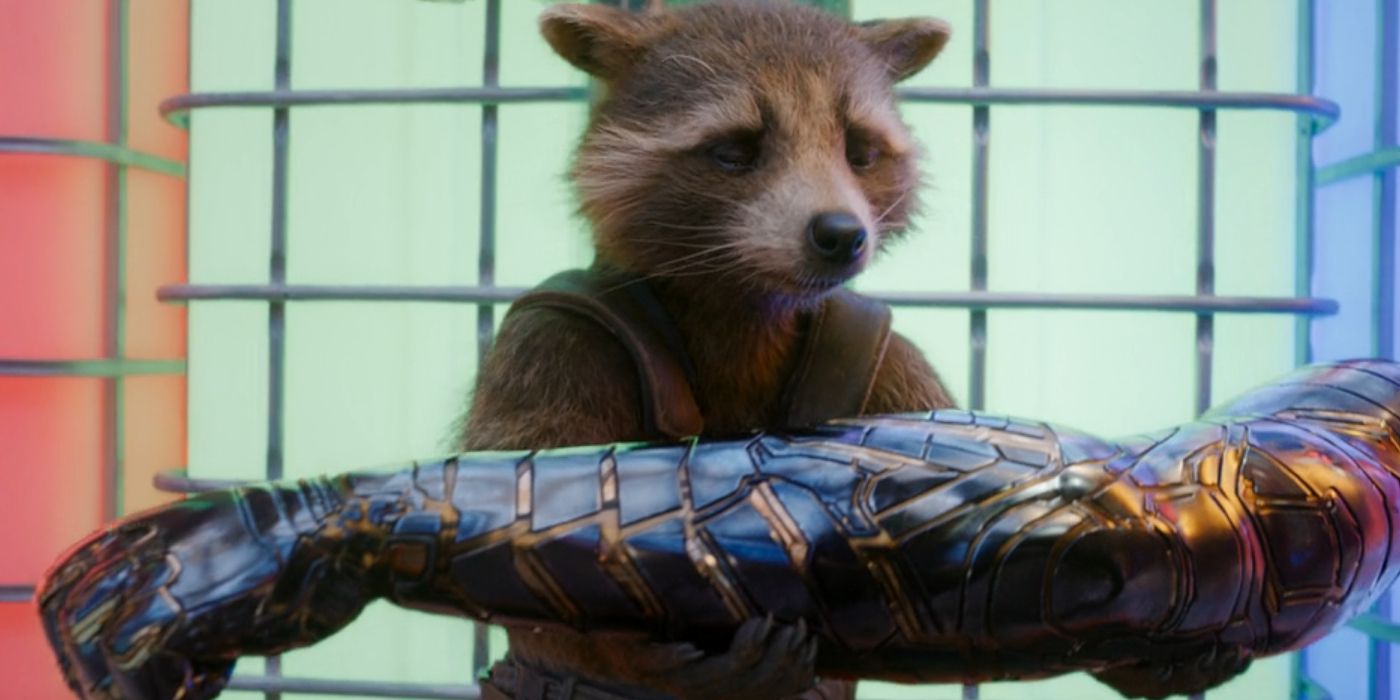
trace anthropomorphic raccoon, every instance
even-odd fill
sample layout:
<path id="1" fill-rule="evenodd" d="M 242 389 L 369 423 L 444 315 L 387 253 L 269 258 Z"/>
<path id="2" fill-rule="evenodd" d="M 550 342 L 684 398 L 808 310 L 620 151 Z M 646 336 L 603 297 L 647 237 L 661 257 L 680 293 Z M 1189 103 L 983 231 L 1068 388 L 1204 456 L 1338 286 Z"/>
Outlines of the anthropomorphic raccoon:
<path id="1" fill-rule="evenodd" d="M 919 186 L 918 149 L 896 109 L 892 86 L 928 65 L 950 37 L 946 24 L 925 18 L 854 24 L 806 6 L 777 0 L 711 3 L 637 15 L 603 5 L 565 4 L 549 8 L 540 20 L 544 36 L 561 56 L 599 81 L 602 92 L 571 171 L 597 248 L 593 268 L 559 276 L 512 306 L 480 376 L 461 436 L 461 448 L 472 450 L 537 448 L 742 432 L 803 425 L 846 415 L 923 410 L 951 406 L 950 396 L 914 345 L 889 329 L 889 309 L 841 288 L 907 228 Z M 611 635 L 511 629 L 511 659 L 496 670 L 488 691 L 504 697 L 550 697 L 555 683 L 628 698 L 783 698 L 805 692 L 820 697 L 849 697 L 851 683 L 813 683 L 814 642 L 803 627 L 755 619 L 743 626 L 726 651 L 706 654 L 686 645 L 663 645 Z"/>

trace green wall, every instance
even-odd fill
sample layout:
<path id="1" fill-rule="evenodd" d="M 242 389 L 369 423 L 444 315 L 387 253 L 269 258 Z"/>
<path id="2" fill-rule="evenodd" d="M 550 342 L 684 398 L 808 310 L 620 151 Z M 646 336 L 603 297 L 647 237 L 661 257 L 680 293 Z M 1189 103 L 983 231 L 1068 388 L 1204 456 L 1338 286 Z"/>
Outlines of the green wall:
<path id="1" fill-rule="evenodd" d="M 994 290 L 1187 294 L 1194 292 L 1196 114 L 1186 111 L 1012 107 L 991 112 L 990 284 Z M 289 276 L 294 283 L 475 284 L 480 207 L 480 108 L 439 106 L 312 107 L 293 111 L 292 123 Z M 287 475 L 309 475 L 441 453 L 476 366 L 476 312 L 464 305 L 293 303 L 288 313 Z M 1144 431 L 1191 417 L 1194 340 L 1192 316 L 1127 313 L 1015 311 L 990 314 L 987 399 L 989 409 L 1046 418 L 1110 434 Z M 997 86 L 1195 89 L 1197 4 L 1162 0 L 1000 0 L 992 4 L 992 84 Z M 295 0 L 292 82 L 297 88 L 479 85 L 481 81 L 483 1 Z M 1219 127 L 1217 291 L 1224 294 L 1290 295 L 1293 287 L 1293 117 L 1264 113 L 1225 113 Z M 264 109 L 198 112 L 191 123 L 191 279 L 197 283 L 266 281 L 270 213 L 271 117 Z M 589 258 L 585 231 L 573 215 L 563 171 L 586 116 L 582 104 L 501 106 L 497 282 L 521 286 Z M 196 476 L 260 477 L 265 446 L 266 310 L 256 302 L 194 303 L 190 318 L 190 465 Z M 911 104 L 904 110 L 928 152 L 931 179 L 919 232 L 861 278 L 862 289 L 967 290 L 969 283 L 971 108 Z M 286 673 L 316 677 L 469 682 L 470 626 L 376 604 L 348 630 L 323 644 L 287 656 Z M 195 91 L 270 89 L 273 83 L 273 1 L 193 0 L 193 84 Z M 1292 2 L 1233 0 L 1220 6 L 1220 86 L 1229 90 L 1292 91 L 1294 62 Z M 1217 398 L 1279 373 L 1291 365 L 1292 321 L 1283 318 L 1222 316 L 1217 322 L 1215 373 Z M 536 35 L 534 22 L 541 0 L 507 0 L 504 6 L 501 83 L 510 86 L 584 84 Z M 916 13 L 947 18 L 956 30 L 946 55 L 910 84 L 968 87 L 971 77 L 971 0 L 855 0 L 856 19 Z M 944 310 L 900 310 L 897 328 L 915 338 L 959 394 L 966 397 L 968 313 Z M 1087 679 L 1071 677 L 1038 683 L 987 685 L 983 698 L 1116 698 Z M 1287 659 L 1275 659 L 1209 698 L 1281 698 L 1287 696 Z M 957 698 L 958 688 L 914 689 L 869 684 L 865 697 Z"/>

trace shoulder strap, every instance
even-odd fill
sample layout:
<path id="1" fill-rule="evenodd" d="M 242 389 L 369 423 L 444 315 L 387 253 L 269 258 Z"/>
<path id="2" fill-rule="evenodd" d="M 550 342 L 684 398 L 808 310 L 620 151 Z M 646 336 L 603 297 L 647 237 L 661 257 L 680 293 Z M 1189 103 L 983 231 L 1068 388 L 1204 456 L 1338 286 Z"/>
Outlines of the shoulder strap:
<path id="1" fill-rule="evenodd" d="M 883 360 L 890 336 L 891 312 L 885 304 L 842 289 L 831 295 L 811 319 L 795 370 L 785 389 L 785 422 L 790 427 L 812 426 L 832 419 L 861 415 L 872 391 L 876 374 Z"/>
<path id="2" fill-rule="evenodd" d="M 689 437 L 703 432 L 703 420 L 692 390 L 694 373 L 680 336 L 664 309 L 643 280 L 592 270 L 571 270 L 555 275 L 515 301 L 508 313 L 534 307 L 547 307 L 583 316 L 606 329 L 625 347 L 637 368 L 644 428 L 647 432 L 673 438 Z"/>

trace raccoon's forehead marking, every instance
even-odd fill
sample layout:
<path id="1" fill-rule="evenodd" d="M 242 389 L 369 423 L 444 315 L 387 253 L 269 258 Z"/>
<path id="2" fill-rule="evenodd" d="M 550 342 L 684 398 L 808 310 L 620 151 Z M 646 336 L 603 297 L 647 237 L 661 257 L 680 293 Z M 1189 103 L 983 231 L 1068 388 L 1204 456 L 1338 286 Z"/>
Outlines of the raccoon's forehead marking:
<path id="1" fill-rule="evenodd" d="M 892 96 L 872 90 L 867 86 L 858 86 L 847 96 L 845 117 L 850 124 L 882 138 L 891 155 L 902 156 L 911 152 L 914 148 L 911 137 L 905 124 L 901 118 Z"/>
<path id="2" fill-rule="evenodd" d="M 679 112 L 665 120 L 667 124 L 664 132 L 669 133 L 676 144 L 697 145 L 718 135 L 742 131 L 761 131 L 764 127 L 764 109 L 754 95 L 739 90 L 718 99 L 687 105 Z"/>

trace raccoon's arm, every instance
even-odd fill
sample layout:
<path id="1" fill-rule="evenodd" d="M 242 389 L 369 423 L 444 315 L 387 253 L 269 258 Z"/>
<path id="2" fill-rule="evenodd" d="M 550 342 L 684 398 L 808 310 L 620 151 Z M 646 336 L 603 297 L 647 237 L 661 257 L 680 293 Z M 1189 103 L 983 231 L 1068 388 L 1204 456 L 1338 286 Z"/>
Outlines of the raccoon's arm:
<path id="1" fill-rule="evenodd" d="M 502 326 L 479 377 L 457 443 L 463 450 L 537 449 L 575 445 L 598 444 L 640 438 L 642 432 L 639 391 L 632 361 L 622 346 L 601 327 L 566 312 L 538 307 L 511 314 Z"/>
<path id="2" fill-rule="evenodd" d="M 877 414 L 929 410 L 955 407 L 955 402 L 935 371 L 913 343 L 899 333 L 892 333 L 883 362 L 878 369 L 871 395 L 865 410 L 865 414 Z"/>

